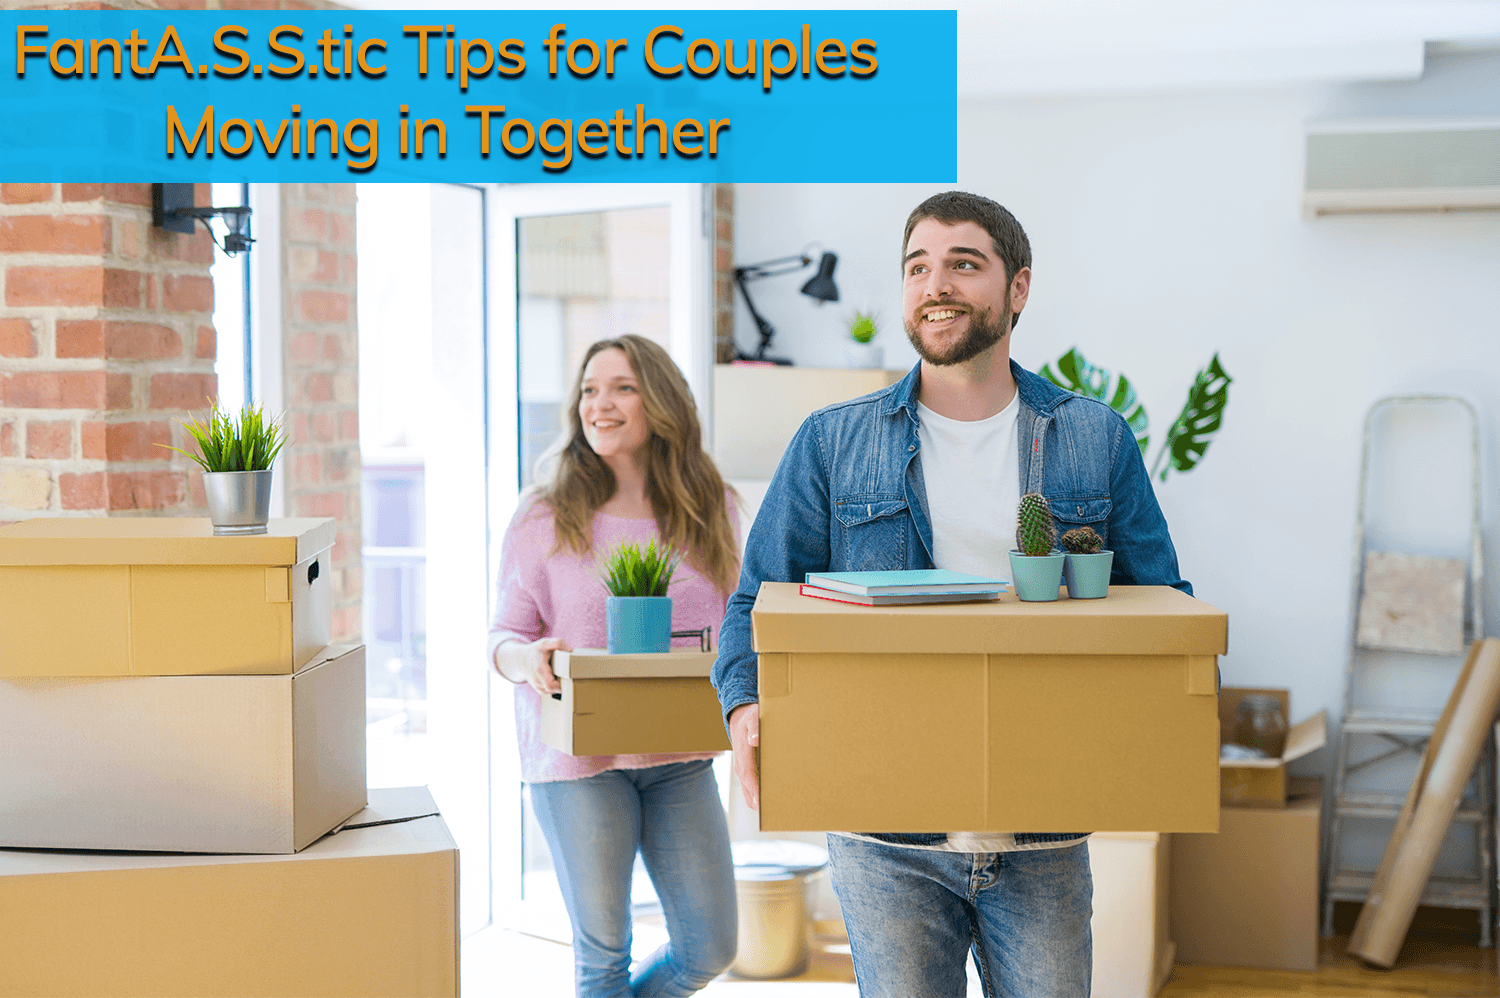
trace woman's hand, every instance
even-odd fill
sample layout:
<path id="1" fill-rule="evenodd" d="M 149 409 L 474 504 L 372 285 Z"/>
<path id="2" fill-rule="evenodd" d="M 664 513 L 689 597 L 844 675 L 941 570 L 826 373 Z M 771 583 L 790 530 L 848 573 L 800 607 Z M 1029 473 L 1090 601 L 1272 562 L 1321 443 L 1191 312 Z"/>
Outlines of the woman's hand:
<path id="1" fill-rule="evenodd" d="M 496 667 L 501 675 L 513 682 L 525 682 L 544 697 L 561 693 L 561 684 L 554 674 L 551 663 L 553 651 L 573 651 L 572 646 L 560 638 L 542 638 L 528 644 L 517 641 L 508 641 L 501 644 L 496 650 Z"/>

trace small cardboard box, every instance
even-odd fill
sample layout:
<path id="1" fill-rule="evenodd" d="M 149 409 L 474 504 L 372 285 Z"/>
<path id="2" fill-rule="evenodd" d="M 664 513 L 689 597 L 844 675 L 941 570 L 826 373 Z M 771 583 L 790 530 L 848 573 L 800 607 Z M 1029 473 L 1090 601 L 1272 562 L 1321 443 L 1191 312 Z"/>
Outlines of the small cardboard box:
<path id="1" fill-rule="evenodd" d="M 599 649 L 583 649 L 553 654 L 553 667 L 562 684 L 561 699 L 543 699 L 540 731 L 544 742 L 572 756 L 721 751 L 730 748 L 718 699 L 709 678 L 717 653 L 677 648 L 667 653 L 611 654 Z"/>
<path id="2" fill-rule="evenodd" d="M 801 596 L 795 583 L 763 583 L 752 615 L 754 646 L 759 654 L 761 825 L 763 831 L 1213 831 L 1219 826 L 1216 658 L 1227 646 L 1227 615 L 1169 587 L 1113 587 L 1105 600 L 1021 603 L 1011 593 L 985 603 L 868 607 Z"/>
<path id="3" fill-rule="evenodd" d="M 1284 809 L 1224 807 L 1219 832 L 1213 835 L 1179 835 L 1174 838 L 1171 915 L 1178 962 L 1185 963 L 1314 971 L 1318 968 L 1319 861 L 1322 796 L 1321 781 L 1315 778 L 1293 778 L 1290 800 Z"/>
<path id="4" fill-rule="evenodd" d="M 290 674 L 331 641 L 331 570 L 329 552 L 335 537 L 334 519 L 272 519 L 266 535 L 216 537 L 207 518 L 40 518 L 0 527 L 0 676 L 129 676 L 216 674 Z"/>
<path id="5" fill-rule="evenodd" d="M 1326 742 L 1326 710 L 1289 728 L 1282 755 L 1277 759 L 1220 760 L 1221 800 L 1225 805 L 1259 807 L 1284 807 L 1287 803 L 1289 782 L 1287 764 L 1324 746 Z M 1281 701 L 1283 717 L 1290 718 L 1289 691 L 1282 689 L 1240 688 L 1224 687 L 1219 699 L 1220 744 L 1232 741 L 1239 705 L 1245 696 L 1253 694 L 1269 694 Z"/>
<path id="6" fill-rule="evenodd" d="M 425 788 L 370 791 L 370 804 L 339 830 L 294 855 L 267 857 L 0 851 L 0 937 L 6 941 L 0 996 L 457 996 L 459 980 L 457 847 Z"/>
<path id="7" fill-rule="evenodd" d="M 365 659 L 363 646 L 330 646 L 301 670 L 287 676 L 0 677 L 0 847 L 243 853 L 291 853 L 306 846 L 366 805 Z"/>
<path id="8" fill-rule="evenodd" d="M 1093 885 L 1093 912 L 1091 923 L 1093 946 L 1092 998 L 1148 998 L 1157 994 L 1171 973 L 1176 952 L 1170 929 L 1169 899 L 1172 835 L 1160 833 L 1099 832 L 1090 837 L 1088 844 Z"/>

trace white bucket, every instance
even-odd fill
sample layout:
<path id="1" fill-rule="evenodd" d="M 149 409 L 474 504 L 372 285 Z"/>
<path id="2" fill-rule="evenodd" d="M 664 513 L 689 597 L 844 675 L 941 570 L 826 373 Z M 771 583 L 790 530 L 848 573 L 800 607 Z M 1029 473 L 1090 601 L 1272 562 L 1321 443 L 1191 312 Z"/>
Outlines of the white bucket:
<path id="1" fill-rule="evenodd" d="M 739 921 L 738 956 L 730 971 L 737 976 L 754 979 L 773 979 L 797 975 L 805 970 L 810 956 L 805 885 L 808 878 L 816 875 L 827 865 L 827 851 L 807 843 L 777 840 L 750 840 L 733 843 Z"/>

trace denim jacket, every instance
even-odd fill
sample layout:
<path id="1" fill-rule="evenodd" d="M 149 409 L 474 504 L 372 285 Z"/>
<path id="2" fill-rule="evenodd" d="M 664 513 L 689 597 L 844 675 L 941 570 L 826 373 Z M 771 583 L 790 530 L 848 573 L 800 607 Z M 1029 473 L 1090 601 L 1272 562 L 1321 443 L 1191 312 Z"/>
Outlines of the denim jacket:
<path id="1" fill-rule="evenodd" d="M 917 406 L 920 364 L 900 382 L 884 390 L 819 410 L 805 420 L 781 459 L 749 535 L 739 586 L 728 603 L 712 678 L 726 718 L 738 705 L 758 701 L 756 655 L 752 648 L 750 613 L 762 581 L 802 582 L 808 571 L 932 569 L 932 530 L 921 465 Z M 1175 551 L 1130 426 L 1106 404 L 1066 391 L 1010 362 L 1019 392 L 1018 457 L 1021 493 L 1041 492 L 1047 499 L 1060 531 L 1090 524 L 1114 553 L 1111 583 L 1128 585 L 1169 585 L 1191 594 L 1191 585 L 1179 577 Z"/>

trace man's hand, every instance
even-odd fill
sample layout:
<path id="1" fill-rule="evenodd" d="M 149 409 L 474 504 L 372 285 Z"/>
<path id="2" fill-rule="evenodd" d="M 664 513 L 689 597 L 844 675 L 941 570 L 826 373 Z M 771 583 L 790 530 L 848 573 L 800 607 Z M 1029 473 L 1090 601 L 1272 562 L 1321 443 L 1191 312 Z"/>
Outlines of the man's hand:
<path id="1" fill-rule="evenodd" d="M 753 810 L 759 810 L 759 792 L 758 765 L 756 751 L 759 745 L 759 703 L 746 703 L 735 708 L 729 716 L 729 727 L 735 774 L 740 783 L 745 802 Z"/>

